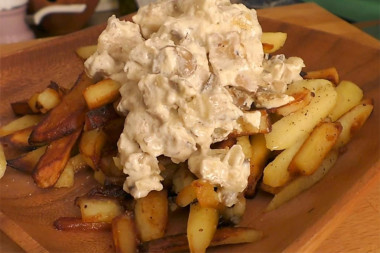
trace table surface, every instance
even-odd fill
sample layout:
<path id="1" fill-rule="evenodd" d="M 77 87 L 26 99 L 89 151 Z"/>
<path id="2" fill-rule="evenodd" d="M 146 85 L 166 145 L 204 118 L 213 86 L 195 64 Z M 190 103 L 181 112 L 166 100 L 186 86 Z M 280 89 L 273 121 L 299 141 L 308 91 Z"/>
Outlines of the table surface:
<path id="1" fill-rule="evenodd" d="M 348 216 L 331 233 L 316 250 L 316 252 L 327 252 L 331 253 L 346 252 L 379 252 L 380 248 L 380 180 L 376 180 L 366 187 L 365 193 L 360 194 Z M 311 3 L 300 4 L 259 10 L 258 12 L 259 16 L 270 18 L 338 35 L 346 37 L 361 43 L 367 46 L 374 47 L 380 50 L 380 42 L 374 38 L 352 25 L 337 17 L 315 4 Z M 47 40 L 48 39 L 37 39 L 25 42 L 7 45 L 0 45 L 0 56 L 11 54 Z M 24 252 L 21 248 L 0 231 L 0 252 Z"/>

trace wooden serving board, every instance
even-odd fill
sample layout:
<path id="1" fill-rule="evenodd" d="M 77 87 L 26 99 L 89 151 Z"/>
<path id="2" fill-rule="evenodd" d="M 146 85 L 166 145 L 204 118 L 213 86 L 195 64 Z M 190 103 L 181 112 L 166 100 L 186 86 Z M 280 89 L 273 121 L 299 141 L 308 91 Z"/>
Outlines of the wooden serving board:
<path id="1" fill-rule="evenodd" d="M 318 69 L 333 66 L 337 68 L 342 79 L 354 81 L 362 87 L 366 96 L 375 99 L 375 108 L 371 117 L 362 130 L 348 146 L 347 150 L 339 159 L 336 165 L 321 182 L 278 209 L 268 213 L 262 212 L 272 196 L 261 192 L 255 199 L 248 201 L 247 210 L 241 225 L 254 227 L 264 232 L 264 238 L 259 243 L 215 248 L 209 252 L 275 252 L 284 251 L 293 252 L 297 251 L 304 252 L 314 248 L 328 230 L 341 219 L 358 192 L 380 174 L 379 152 L 380 148 L 380 106 L 378 102 L 380 97 L 380 76 L 378 61 L 380 57 L 380 48 L 368 47 L 340 36 L 325 33 L 268 18 L 260 18 L 264 31 L 282 31 L 288 33 L 288 40 L 281 52 L 289 56 L 298 56 L 303 58 L 306 64 L 306 70 Z M 30 177 L 9 168 L 0 183 L 0 228 L 22 247 L 28 251 L 41 252 L 45 250 L 52 252 L 107 252 L 113 250 L 110 232 L 63 232 L 55 230 L 52 225 L 53 221 L 59 217 L 79 215 L 79 209 L 73 205 L 74 199 L 88 191 L 95 183 L 90 173 L 84 172 L 76 176 L 75 187 L 68 189 L 53 189 L 43 190 L 36 187 Z M 103 27 L 95 27 L 66 36 L 57 38 L 16 53 L 0 58 L 0 125 L 4 124 L 13 118 L 9 103 L 28 98 L 33 92 L 42 90 L 53 80 L 66 87 L 71 86 L 83 68 L 82 63 L 73 52 L 79 46 L 95 43 L 98 36 Z M 172 214 L 173 221 L 170 225 L 168 233 L 174 233 L 185 229 L 185 213 Z"/>

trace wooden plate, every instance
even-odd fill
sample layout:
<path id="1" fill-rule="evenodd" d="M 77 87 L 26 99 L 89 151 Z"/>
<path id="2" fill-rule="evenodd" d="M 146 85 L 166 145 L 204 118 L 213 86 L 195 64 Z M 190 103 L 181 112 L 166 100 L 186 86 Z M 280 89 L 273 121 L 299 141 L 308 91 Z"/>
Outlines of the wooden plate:
<path id="1" fill-rule="evenodd" d="M 275 211 L 264 214 L 263 210 L 270 199 L 270 195 L 261 193 L 253 200 L 248 201 L 248 207 L 241 225 L 254 227 L 264 232 L 265 236 L 259 243 L 217 248 L 209 251 L 226 252 L 251 252 L 306 251 L 312 248 L 326 236 L 329 230 L 337 224 L 347 212 L 349 206 L 361 190 L 375 177 L 380 175 L 380 135 L 379 131 L 380 123 L 380 73 L 379 69 L 380 49 L 375 47 L 370 48 L 338 36 L 324 33 L 269 19 L 260 18 L 264 31 L 282 31 L 288 33 L 288 40 L 282 52 L 289 56 L 298 56 L 303 58 L 307 66 L 305 70 L 311 70 L 334 66 L 338 69 L 341 78 L 353 81 L 362 87 L 366 96 L 375 99 L 375 108 L 371 117 L 360 132 L 347 147 L 347 151 L 340 157 L 336 165 L 321 182 Z M 0 228 L 16 242 L 29 251 L 41 252 L 42 248 L 52 252 L 106 252 L 114 250 L 109 232 L 61 232 L 53 229 L 52 222 L 60 216 L 79 216 L 79 209 L 73 205 L 74 198 L 88 191 L 95 183 L 90 174 L 85 172 L 76 176 L 75 187 L 68 189 L 53 189 L 43 190 L 36 187 L 30 177 L 9 168 L 0 183 Z M 98 26 L 66 36 L 57 38 L 20 52 L 0 58 L 0 125 L 6 124 L 13 117 L 9 103 L 28 98 L 33 92 L 41 90 L 53 80 L 66 87 L 71 86 L 83 68 L 82 63 L 74 53 L 74 49 L 82 45 L 93 44 L 104 26 Z M 174 233 L 185 229 L 185 214 L 174 214 L 174 219 L 167 233 Z"/>

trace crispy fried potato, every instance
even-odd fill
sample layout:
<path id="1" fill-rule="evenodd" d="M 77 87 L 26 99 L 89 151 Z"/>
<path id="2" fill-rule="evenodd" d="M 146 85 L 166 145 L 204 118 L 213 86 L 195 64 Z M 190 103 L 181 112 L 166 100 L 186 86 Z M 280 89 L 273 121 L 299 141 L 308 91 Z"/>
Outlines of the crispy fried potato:
<path id="1" fill-rule="evenodd" d="M 315 93 L 315 95 L 309 104 L 300 110 L 286 116 L 276 122 L 272 126 L 272 131 L 266 134 L 265 136 L 267 147 L 271 150 L 281 150 L 289 148 L 298 142 L 305 133 L 310 133 L 316 125 L 328 116 L 335 105 L 337 95 L 334 87 L 331 82 L 325 80 L 321 80 L 304 80 L 293 83 L 289 85 L 288 90 L 289 94 L 293 94 L 306 88 Z"/>
<path id="2" fill-rule="evenodd" d="M 83 93 L 83 95 L 89 109 L 92 109 L 97 108 L 112 102 L 118 98 L 120 94 L 119 93 L 119 89 L 121 86 L 121 84 L 113 80 L 109 79 L 105 79 L 93 85 L 87 87 Z"/>
<path id="3" fill-rule="evenodd" d="M 56 183 L 58 179 L 65 167 L 70 157 L 70 153 L 80 134 L 81 130 L 77 130 L 77 131 L 71 134 L 60 139 L 54 141 L 49 144 L 44 155 L 40 159 L 36 167 L 33 171 L 33 178 L 38 187 L 47 188 L 52 186 Z"/>
<path id="4" fill-rule="evenodd" d="M 292 95 L 294 98 L 294 100 L 290 102 L 289 103 L 279 107 L 269 109 L 270 114 L 271 113 L 275 113 L 282 116 L 286 116 L 305 107 L 306 106 L 310 103 L 312 98 L 315 94 L 309 91 L 309 90 L 305 88 L 298 92 Z"/>
<path id="5" fill-rule="evenodd" d="M 85 60 L 91 56 L 91 55 L 95 53 L 97 49 L 97 45 L 90 45 L 86 46 L 80 47 L 75 50 L 76 54 L 83 60 Z"/>
<path id="6" fill-rule="evenodd" d="M 117 150 L 113 151 L 115 152 L 105 153 L 107 154 L 103 153 L 101 159 L 100 158 L 99 168 L 106 176 L 117 177 L 125 177 L 125 175 L 123 172 L 122 168 L 117 167 L 114 161 L 114 157 L 117 156 Z"/>
<path id="7" fill-rule="evenodd" d="M 106 222 L 83 222 L 81 218 L 73 217 L 60 217 L 54 222 L 54 226 L 57 230 L 66 231 L 106 231 L 111 230 L 111 224 Z"/>
<path id="8" fill-rule="evenodd" d="M 161 191 L 152 191 L 145 197 L 136 200 L 134 211 L 135 220 L 140 239 L 143 242 L 163 237 L 165 233 L 166 227 L 168 220 L 168 204 L 167 193 L 166 189 Z"/>
<path id="9" fill-rule="evenodd" d="M 38 113 L 40 112 L 38 107 L 37 106 L 37 101 L 39 93 L 36 93 L 34 94 L 29 98 L 28 103 L 29 107 L 34 113 Z"/>
<path id="10" fill-rule="evenodd" d="M 269 157 L 270 151 L 266 146 L 265 138 L 263 134 L 258 134 L 250 136 L 251 153 L 250 160 L 250 174 L 248 178 L 248 184 L 246 189 L 244 193 L 245 197 L 252 198 L 255 194 L 257 182 L 261 179 L 263 172 L 265 166 Z"/>
<path id="11" fill-rule="evenodd" d="M 5 125 L 0 128 L 0 137 L 11 134 L 19 130 L 21 130 L 29 127 L 34 126 L 39 123 L 42 117 L 41 115 L 25 115 L 25 116 L 18 118 Z"/>
<path id="12" fill-rule="evenodd" d="M 230 148 L 234 145 L 235 145 L 237 141 L 236 137 L 231 137 L 230 135 L 227 139 L 220 142 L 218 142 L 211 144 L 211 148 L 214 149 L 223 149 Z"/>
<path id="13" fill-rule="evenodd" d="M 214 208 L 205 207 L 201 207 L 199 203 L 195 203 L 190 205 L 190 211 L 187 226 L 187 235 L 190 251 L 191 253 L 205 252 L 207 248 L 210 244 L 214 236 L 218 223 L 219 216 L 218 211 Z"/>
<path id="14" fill-rule="evenodd" d="M 292 160 L 288 168 L 289 172 L 294 175 L 298 174 L 307 176 L 313 174 L 320 166 L 327 155 L 334 146 L 342 130 L 342 125 L 338 122 L 334 123 L 328 122 L 324 122 L 317 126 L 310 135 L 305 141 L 297 153 Z"/>
<path id="15" fill-rule="evenodd" d="M 87 131 L 102 127 L 104 126 L 112 120 L 118 118 L 118 114 L 116 112 L 112 104 L 107 104 L 103 106 L 89 111 L 88 111 L 85 116 L 85 121 L 84 130 Z"/>
<path id="16" fill-rule="evenodd" d="M 30 135 L 34 128 L 34 126 L 32 126 L 27 128 L 19 130 L 8 135 L 0 137 L 0 141 L 4 146 L 8 146 L 24 150 L 33 149 L 34 147 L 35 146 L 29 144 L 28 140 Z"/>
<path id="17" fill-rule="evenodd" d="M 38 96 L 36 102 L 36 107 L 41 113 L 45 113 L 57 106 L 60 102 L 61 101 L 61 97 L 59 93 L 55 90 L 51 88 L 46 88 L 45 90 L 38 94 Z"/>
<path id="18" fill-rule="evenodd" d="M 263 32 L 262 34 L 261 41 L 263 45 L 264 52 L 267 53 L 272 53 L 278 50 L 279 49 L 284 45 L 287 38 L 287 34 L 286 33 L 278 32 Z"/>
<path id="19" fill-rule="evenodd" d="M 335 106 L 331 112 L 330 112 L 329 116 L 332 121 L 335 121 L 355 106 L 359 104 L 363 97 L 363 92 L 360 87 L 353 83 L 348 81 L 343 81 L 339 83 L 340 84 L 336 87 L 337 95 L 337 101 Z"/>
<path id="20" fill-rule="evenodd" d="M 132 212 L 127 212 L 115 218 L 112 222 L 112 232 L 114 245 L 117 253 L 134 253 L 138 252 L 137 249 L 140 241 L 137 235 L 137 231 Z"/>
<path id="21" fill-rule="evenodd" d="M 341 124 L 343 128 L 341 133 L 336 143 L 335 148 L 340 148 L 347 144 L 351 139 L 358 131 L 364 124 L 370 115 L 373 109 L 373 103 L 371 99 L 366 99 L 346 113 L 340 118 L 336 121 Z"/>
<path id="22" fill-rule="evenodd" d="M 15 102 L 11 103 L 11 107 L 14 114 L 17 115 L 24 115 L 31 114 L 35 113 L 30 107 L 27 101 L 18 101 L 20 102 Z"/>
<path id="23" fill-rule="evenodd" d="M 254 229 L 245 227 L 225 227 L 223 228 L 217 229 L 211 242 L 210 247 L 232 244 L 251 243 L 262 239 L 263 233 Z M 184 234 L 179 234 L 167 236 L 162 238 L 143 243 L 139 249 L 142 252 L 169 253 L 189 251 L 189 246 L 187 240 L 187 235 L 183 233 Z"/>
<path id="24" fill-rule="evenodd" d="M 74 169 L 72 163 L 70 163 L 70 160 L 69 160 L 66 165 L 62 172 L 57 181 L 54 185 L 55 188 L 65 188 L 72 187 L 74 184 L 74 173 L 75 175 Z"/>
<path id="25" fill-rule="evenodd" d="M 337 71 L 335 67 L 330 67 L 332 68 L 323 69 L 314 71 L 310 71 L 306 73 L 303 77 L 305 79 L 325 79 L 330 81 L 334 84 L 337 85 L 339 82 L 339 76 Z"/>
<path id="26" fill-rule="evenodd" d="M 113 198 L 98 196 L 88 197 L 90 196 L 83 196 L 85 197 L 80 197 L 76 199 L 76 203 L 80 208 L 82 220 L 85 222 L 106 222 L 111 223 L 113 219 L 124 212 L 123 208 L 117 199 Z"/>
<path id="27" fill-rule="evenodd" d="M 25 173 L 32 174 L 33 171 L 38 162 L 43 154 L 45 153 L 47 146 L 43 146 L 39 148 L 24 154 L 16 158 L 7 161 L 8 165 L 9 166 L 17 170 Z"/>
<path id="28" fill-rule="evenodd" d="M 4 176 L 5 170 L 6 172 L 7 163 L 4 152 L 2 145 L 0 143 L 0 179 Z"/>
<path id="29" fill-rule="evenodd" d="M 241 146 L 242 148 L 242 150 L 245 156 L 245 159 L 250 159 L 252 152 L 251 144 L 250 141 L 249 136 L 239 136 L 241 137 L 237 137 L 237 142 L 236 144 Z"/>
<path id="30" fill-rule="evenodd" d="M 205 207 L 218 208 L 219 206 L 219 199 L 216 192 L 214 190 L 214 186 L 206 180 L 197 179 L 190 184 L 183 188 L 178 194 L 176 200 L 177 205 L 182 207 L 186 206 L 190 204 L 196 200 L 198 200 L 198 202 L 201 207 Z"/>
<path id="31" fill-rule="evenodd" d="M 94 129 L 94 130 L 83 132 L 79 145 L 79 149 L 82 156 L 84 160 L 92 169 L 97 170 L 99 169 L 99 166 L 101 158 L 101 152 L 106 142 L 107 137 L 104 132 L 100 129 Z"/>
<path id="32" fill-rule="evenodd" d="M 269 186 L 274 187 L 279 187 L 284 185 L 291 180 L 291 175 L 288 170 L 289 165 L 293 158 L 300 148 L 307 137 L 305 134 L 303 137 L 291 146 L 283 151 L 271 162 L 264 168 L 263 175 L 263 183 Z"/>
<path id="33" fill-rule="evenodd" d="M 245 112 L 243 117 L 240 117 L 237 121 L 238 125 L 238 129 L 234 130 L 229 136 L 229 137 L 233 137 L 246 136 L 255 134 L 260 133 L 267 133 L 271 131 L 271 123 L 269 117 L 269 116 L 266 110 L 254 110 L 256 111 L 251 111 Z"/>
<path id="34" fill-rule="evenodd" d="M 332 150 L 326 157 L 323 161 L 319 168 L 312 174 L 308 176 L 301 176 L 295 179 L 285 186 L 277 193 L 276 193 L 274 197 L 269 204 L 266 209 L 266 211 L 270 211 L 275 209 L 279 207 L 279 206 L 293 198 L 302 192 L 309 188 L 323 178 L 327 174 L 329 170 L 335 163 L 338 157 L 338 153 L 336 150 Z"/>
<path id="35" fill-rule="evenodd" d="M 78 129 L 82 128 L 84 120 L 84 115 L 86 108 L 85 102 L 82 93 L 85 88 L 93 82 L 83 72 L 79 77 L 76 83 L 69 93 L 62 98 L 62 102 L 57 106 L 39 123 L 31 134 L 29 141 L 31 143 L 39 143 L 50 142 L 72 133 Z"/>

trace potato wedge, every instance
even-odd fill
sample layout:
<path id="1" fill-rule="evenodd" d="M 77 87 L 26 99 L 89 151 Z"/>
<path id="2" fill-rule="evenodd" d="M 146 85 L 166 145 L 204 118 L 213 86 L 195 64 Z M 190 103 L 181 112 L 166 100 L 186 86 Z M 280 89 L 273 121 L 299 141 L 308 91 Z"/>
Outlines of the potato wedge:
<path id="1" fill-rule="evenodd" d="M 205 252 L 207 248 L 210 244 L 214 236 L 218 223 L 219 216 L 218 211 L 214 208 L 205 207 L 201 207 L 199 203 L 191 204 L 189 216 L 187 224 L 187 235 L 190 251 L 191 253 Z"/>
<path id="2" fill-rule="evenodd" d="M 166 189 L 161 191 L 152 191 L 145 197 L 136 200 L 134 211 L 135 220 L 137 229 L 141 240 L 143 242 L 163 237 L 165 235 L 166 227 L 168 220 L 168 204 L 167 193 Z"/>
<path id="3" fill-rule="evenodd" d="M 86 46 L 80 47 L 75 50 L 76 54 L 83 60 L 85 60 L 91 56 L 91 55 L 95 53 L 97 49 L 97 45 L 90 45 Z"/>
<path id="4" fill-rule="evenodd" d="M 305 88 L 301 91 L 291 95 L 294 97 L 294 100 L 290 102 L 289 103 L 279 107 L 269 109 L 270 114 L 271 113 L 275 113 L 282 116 L 286 116 L 305 107 L 306 106 L 310 103 L 312 98 L 315 94 L 309 91 L 309 90 Z"/>
<path id="5" fill-rule="evenodd" d="M 127 212 L 115 218 L 112 222 L 112 233 L 115 249 L 117 253 L 134 253 L 138 252 L 139 239 L 137 235 L 137 231 L 132 212 Z"/>
<path id="6" fill-rule="evenodd" d="M 55 90 L 50 88 L 46 88 L 45 90 L 38 94 L 38 96 L 36 102 L 36 108 L 42 113 L 46 113 L 50 110 L 57 106 L 61 101 L 61 97 L 59 93 Z"/>
<path id="7" fill-rule="evenodd" d="M 289 85 L 288 90 L 291 95 L 305 88 L 316 94 L 315 95 L 309 104 L 301 109 L 279 120 L 272 125 L 272 131 L 266 134 L 265 136 L 267 147 L 271 150 L 282 150 L 291 147 L 300 140 L 305 133 L 307 134 L 311 132 L 315 126 L 325 118 L 331 111 L 335 105 L 337 95 L 334 87 L 330 81 L 316 79 L 318 80 L 304 80 L 293 83 Z"/>
<path id="8" fill-rule="evenodd" d="M 0 179 L 4 176 L 5 170 L 6 172 L 7 163 L 4 152 L 3 147 L 0 143 Z"/>
<path id="9" fill-rule="evenodd" d="M 106 231 L 111 230 L 111 225 L 110 223 L 102 222 L 83 222 L 81 218 L 73 217 L 60 217 L 54 222 L 54 226 L 57 230 L 66 231 Z"/>
<path id="10" fill-rule="evenodd" d="M 260 240 L 264 234 L 260 231 L 258 231 L 251 228 L 243 227 L 225 227 L 223 228 L 217 229 L 211 242 L 209 247 L 232 244 L 251 243 Z M 167 236 L 162 238 L 143 243 L 140 248 L 140 252 L 170 253 L 188 251 L 189 249 L 187 239 L 187 235 L 183 233 L 184 234 L 179 234 Z"/>
<path id="11" fill-rule="evenodd" d="M 7 161 L 8 165 L 9 166 L 17 170 L 28 174 L 32 174 L 33 171 L 40 159 L 43 154 L 45 153 L 47 146 L 43 146 L 39 148 L 24 154 L 16 158 Z"/>
<path id="12" fill-rule="evenodd" d="M 262 34 L 261 41 L 263 45 L 264 53 L 272 53 L 276 51 L 282 47 L 284 45 L 287 38 L 287 34 L 286 33 L 278 32 L 263 32 Z"/>
<path id="13" fill-rule="evenodd" d="M 62 102 L 52 110 L 50 112 L 36 127 L 29 138 L 29 142 L 34 144 L 39 143 L 50 142 L 72 133 L 78 129 L 82 128 L 84 120 L 84 115 L 86 108 L 82 93 L 85 88 L 93 82 L 83 72 L 79 77 L 76 83 L 69 93 L 62 98 Z"/>
<path id="14" fill-rule="evenodd" d="M 103 106 L 89 111 L 88 111 L 85 116 L 85 121 L 84 130 L 87 131 L 102 127 L 112 120 L 118 118 L 118 115 L 115 110 L 112 104 L 107 104 Z"/>
<path id="15" fill-rule="evenodd" d="M 5 125 L 0 128 L 0 137 L 11 134 L 15 132 L 29 127 L 34 126 L 39 123 L 42 117 L 41 115 L 26 115 L 16 119 Z"/>
<path id="16" fill-rule="evenodd" d="M 118 98 L 120 94 L 119 93 L 119 89 L 121 86 L 121 84 L 113 80 L 109 79 L 105 79 L 93 85 L 89 86 L 84 90 L 83 95 L 89 109 L 92 109 L 97 108 L 112 102 Z"/>
<path id="17" fill-rule="evenodd" d="M 33 171 L 33 178 L 38 187 L 45 188 L 52 187 L 57 181 L 65 167 L 70 157 L 70 153 L 80 134 L 81 130 L 80 129 L 75 132 L 67 136 L 61 138 L 50 143 L 47 148 L 46 151 L 37 164 L 37 165 Z"/>
<path id="18" fill-rule="evenodd" d="M 24 150 L 33 149 L 34 147 L 35 146 L 29 144 L 28 140 L 30 135 L 34 128 L 34 126 L 32 126 L 27 128 L 19 130 L 8 135 L 0 137 L 0 141 L 4 146 L 8 146 Z"/>
<path id="19" fill-rule="evenodd" d="M 103 131 L 99 129 L 94 129 L 94 130 L 83 132 L 79 145 L 80 154 L 81 154 L 84 160 L 92 169 L 96 170 L 100 169 L 99 168 L 101 157 L 101 152 L 106 142 L 107 137 Z"/>
<path id="20" fill-rule="evenodd" d="M 373 103 L 371 99 L 366 99 L 346 113 L 340 118 L 336 121 L 341 124 L 343 128 L 341 133 L 336 143 L 335 148 L 340 148 L 347 144 L 351 139 L 358 131 L 364 124 L 370 115 L 373 109 Z"/>
<path id="21" fill-rule="evenodd" d="M 266 209 L 266 211 L 270 211 L 275 209 L 279 207 L 279 206 L 293 198 L 302 192 L 309 188 L 323 178 L 327 174 L 329 170 L 335 163 L 338 157 L 338 151 L 332 150 L 326 157 L 323 161 L 319 168 L 312 174 L 308 176 L 301 176 L 295 179 L 285 186 L 277 193 L 276 193 L 274 197 L 269 204 Z"/>
<path id="22" fill-rule="evenodd" d="M 244 193 L 245 197 L 252 198 L 256 192 L 256 188 L 257 182 L 261 179 L 263 172 L 265 166 L 269 157 L 270 151 L 266 146 L 265 138 L 263 134 L 258 134 L 250 136 L 251 153 L 250 160 L 250 174 L 248 178 L 248 184 L 246 189 Z"/>
<path id="23" fill-rule="evenodd" d="M 76 199 L 76 205 L 80 206 L 81 217 L 84 222 L 106 222 L 111 223 L 114 218 L 120 215 L 124 212 L 123 208 L 117 199 L 113 198 L 97 196 L 90 197 L 84 196 L 85 197 L 80 197 Z"/>
<path id="24" fill-rule="evenodd" d="M 301 139 L 288 148 L 283 151 L 271 162 L 264 168 L 263 175 L 263 183 L 269 186 L 274 187 L 279 187 L 284 185 L 291 180 L 291 175 L 288 170 L 289 165 L 293 158 L 296 154 L 306 139 L 308 135 L 303 135 Z"/>
<path id="25" fill-rule="evenodd" d="M 355 106 L 359 104 L 363 97 L 363 92 L 360 87 L 353 83 L 348 81 L 343 81 L 339 83 L 340 84 L 336 87 L 337 95 L 337 100 L 336 104 L 333 109 L 330 113 L 329 116 L 332 121 L 335 121 Z"/>
<path id="26" fill-rule="evenodd" d="M 292 160 L 288 168 L 289 172 L 294 175 L 300 174 L 305 176 L 313 174 L 320 166 L 327 155 L 334 146 L 342 130 L 342 125 L 338 122 L 334 123 L 328 122 L 324 122 L 317 126 L 310 135 L 305 141 L 297 153 Z"/>
<path id="27" fill-rule="evenodd" d="M 314 71 L 309 71 L 304 75 L 303 76 L 304 79 L 324 79 L 328 80 L 334 84 L 337 85 L 339 82 L 339 76 L 337 71 L 335 67 L 330 67 L 332 68 L 328 68 Z"/>

